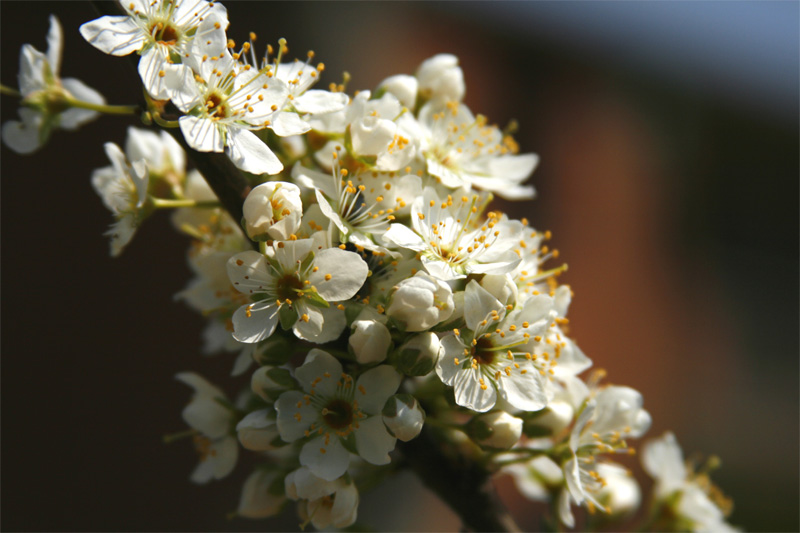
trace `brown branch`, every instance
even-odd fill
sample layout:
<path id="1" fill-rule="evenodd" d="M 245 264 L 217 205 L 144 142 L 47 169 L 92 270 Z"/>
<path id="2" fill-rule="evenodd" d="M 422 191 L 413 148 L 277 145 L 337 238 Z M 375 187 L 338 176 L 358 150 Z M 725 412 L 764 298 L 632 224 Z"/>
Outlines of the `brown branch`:
<path id="1" fill-rule="evenodd" d="M 489 473 L 480 465 L 471 460 L 441 438 L 435 438 L 437 430 L 426 425 L 416 439 L 398 445 L 406 460 L 425 485 L 433 491 L 459 515 L 466 530 L 479 532 L 492 531 L 521 531 L 511 517 L 501 505 L 491 484 Z"/>

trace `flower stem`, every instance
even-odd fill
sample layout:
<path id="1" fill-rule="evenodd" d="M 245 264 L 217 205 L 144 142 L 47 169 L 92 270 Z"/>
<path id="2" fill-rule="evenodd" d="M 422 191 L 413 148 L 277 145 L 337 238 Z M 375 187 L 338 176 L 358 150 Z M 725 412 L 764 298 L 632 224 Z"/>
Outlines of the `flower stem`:
<path id="1" fill-rule="evenodd" d="M 22 96 L 20 92 L 14 89 L 1 84 L 0 85 L 0 94 L 4 94 L 17 97 L 21 97 Z"/>
<path id="2" fill-rule="evenodd" d="M 151 198 L 152 204 L 156 209 L 182 208 L 186 207 L 205 208 L 216 208 L 222 205 L 216 201 L 198 201 L 190 199 L 169 199 Z"/>
<path id="3" fill-rule="evenodd" d="M 70 98 L 66 98 L 66 103 L 71 107 L 95 111 L 106 114 L 119 115 L 132 115 L 137 114 L 139 109 L 138 106 L 132 105 L 133 106 L 96 104 Z"/>

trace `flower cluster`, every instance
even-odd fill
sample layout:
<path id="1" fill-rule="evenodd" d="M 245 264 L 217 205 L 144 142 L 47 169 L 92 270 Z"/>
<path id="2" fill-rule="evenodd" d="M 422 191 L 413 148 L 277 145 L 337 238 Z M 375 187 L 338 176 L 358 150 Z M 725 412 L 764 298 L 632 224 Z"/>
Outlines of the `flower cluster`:
<path id="1" fill-rule="evenodd" d="M 287 61 L 288 47 L 283 39 L 256 56 L 256 34 L 239 48 L 227 38 L 227 10 L 218 2 L 201 0 L 136 0 L 122 4 L 123 15 L 102 17 L 81 25 L 81 34 L 92 46 L 111 55 L 139 54 L 139 72 L 147 99 L 146 121 L 168 128 L 194 151 L 227 153 L 248 186 L 240 221 L 231 217 L 208 184 L 220 178 L 186 170 L 187 155 L 170 133 L 130 128 L 125 150 L 110 142 L 104 146 L 112 165 L 95 171 L 91 182 L 115 218 L 110 234 L 112 255 L 118 255 L 142 223 L 157 209 L 174 208 L 174 226 L 194 239 L 188 255 L 194 278 L 178 297 L 208 318 L 204 350 L 238 352 L 231 374 L 251 373 L 251 387 L 230 401 L 221 388 L 190 371 L 176 377 L 195 391 L 183 414 L 200 460 L 190 479 L 201 484 L 232 473 L 242 448 L 255 453 L 261 461 L 244 484 L 238 515 L 257 519 L 279 513 L 288 500 L 297 501 L 300 518 L 318 528 L 351 526 L 357 518 L 360 485 L 391 470 L 399 443 L 417 438 L 432 422 L 438 439 L 470 456 L 481 455 L 494 472 L 512 473 L 525 496 L 555 501 L 560 523 L 574 528 L 573 504 L 608 517 L 630 514 L 639 504 L 640 490 L 626 468 L 610 458 L 635 452 L 628 442 L 645 434 L 651 421 L 640 393 L 629 387 L 601 384 L 601 374 L 579 377 L 593 363 L 567 334 L 571 288 L 558 282 L 567 265 L 552 264 L 560 254 L 549 246 L 550 235 L 489 206 L 495 194 L 509 200 L 533 198 L 534 189 L 525 183 L 539 162 L 535 153 L 520 153 L 513 137 L 464 105 L 465 81 L 456 57 L 442 53 L 423 62 L 414 75 L 391 75 L 376 88 L 347 95 L 344 85 L 331 84 L 328 90 L 311 89 L 325 68 L 309 51 L 304 60 Z M 704 478 L 683 469 L 675 439 L 669 435 L 646 450 L 644 468 L 658 479 L 657 500 L 678 521 L 659 526 L 717 530 L 727 526 Z M 20 82 L 27 104 L 55 90 L 79 93 L 76 84 L 57 80 L 61 30 L 53 18 L 48 56 L 25 47 Z M 65 128 L 79 119 L 47 112 L 4 125 L 3 138 L 14 148 L 33 146 L 28 137 L 58 116 Z"/>

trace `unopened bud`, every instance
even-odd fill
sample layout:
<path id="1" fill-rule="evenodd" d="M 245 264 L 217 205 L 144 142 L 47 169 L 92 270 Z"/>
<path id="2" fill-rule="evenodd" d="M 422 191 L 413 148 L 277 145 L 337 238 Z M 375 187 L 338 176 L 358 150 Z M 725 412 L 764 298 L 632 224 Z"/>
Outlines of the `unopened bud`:
<path id="1" fill-rule="evenodd" d="M 509 449 L 517 443 L 521 436 L 523 425 L 523 420 L 513 416 L 503 411 L 497 411 L 474 417 L 467 427 L 467 431 L 470 437 L 478 444 L 483 447 L 498 449 Z"/>
<path id="2" fill-rule="evenodd" d="M 498 275 L 486 274 L 480 281 L 480 285 L 499 301 L 504 305 L 515 304 L 517 300 L 518 292 L 517 285 L 508 274 Z"/>
<path id="3" fill-rule="evenodd" d="M 396 368 L 402 373 L 411 376 L 424 376 L 431 372 L 434 368 L 439 358 L 443 352 L 443 348 L 437 335 L 431 332 L 426 332 L 415 335 L 398 349 L 395 353 L 392 361 Z"/>
<path id="4" fill-rule="evenodd" d="M 287 240 L 298 231 L 303 213 L 299 187 L 293 183 L 283 182 L 266 182 L 252 189 L 245 200 L 243 206 L 243 212 L 247 234 L 252 240 L 265 241 L 269 239 Z"/>
<path id="5" fill-rule="evenodd" d="M 287 369 L 268 366 L 264 366 L 256 370 L 251 377 L 251 387 L 252 391 L 266 401 L 270 403 L 274 402 L 286 390 L 295 388 L 297 385 L 291 374 Z"/>
<path id="6" fill-rule="evenodd" d="M 400 440 L 407 442 L 418 436 L 424 424 L 425 416 L 425 412 L 415 398 L 408 394 L 397 394 L 388 399 L 382 412 L 383 416 L 383 420 L 390 433 Z"/>
<path id="7" fill-rule="evenodd" d="M 264 409 L 252 412 L 246 416 L 237 424 L 236 429 L 239 441 L 244 448 L 254 451 L 265 451 L 275 449 L 276 440 L 279 436 L 274 414 L 274 409 Z"/>
<path id="8" fill-rule="evenodd" d="M 395 288 L 391 298 L 391 302 L 385 313 L 397 321 L 406 331 L 415 332 L 427 330 L 450 317 L 454 308 L 453 296 L 450 286 L 424 272 L 420 271 L 412 277 L 401 281 Z"/>
<path id="9" fill-rule="evenodd" d="M 362 364 L 377 363 L 382 361 L 386 358 L 391 342 L 391 334 L 385 325 L 376 320 L 356 320 L 352 326 L 352 333 L 349 338 L 349 345 L 353 352 L 358 362 Z"/>
<path id="10" fill-rule="evenodd" d="M 401 74 L 392 76 L 384 80 L 378 85 L 378 90 L 382 89 L 396 97 L 403 105 L 410 109 L 414 109 L 418 90 L 418 81 L 414 76 L 404 75 Z"/>

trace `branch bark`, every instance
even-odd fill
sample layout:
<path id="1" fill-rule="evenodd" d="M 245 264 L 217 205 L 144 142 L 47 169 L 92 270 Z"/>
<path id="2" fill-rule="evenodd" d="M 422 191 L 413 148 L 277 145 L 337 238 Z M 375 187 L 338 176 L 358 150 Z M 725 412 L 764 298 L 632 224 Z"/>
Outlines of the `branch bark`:
<path id="1" fill-rule="evenodd" d="M 446 444 L 442 439 L 437 439 L 435 435 L 436 430 L 426 425 L 418 437 L 408 442 L 398 444 L 406 460 L 425 485 L 432 490 L 459 515 L 466 530 L 473 531 L 505 531 L 510 532 L 521 531 L 499 501 L 490 481 L 490 475 L 485 469 Z"/>

